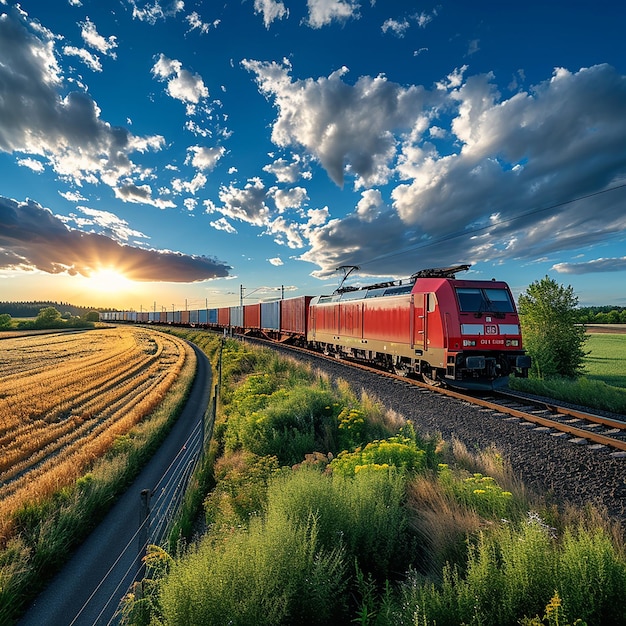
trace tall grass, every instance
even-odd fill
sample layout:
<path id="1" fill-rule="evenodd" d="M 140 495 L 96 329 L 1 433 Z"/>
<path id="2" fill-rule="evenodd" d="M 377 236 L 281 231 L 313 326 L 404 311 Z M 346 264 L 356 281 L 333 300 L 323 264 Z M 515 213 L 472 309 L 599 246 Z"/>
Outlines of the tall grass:
<path id="1" fill-rule="evenodd" d="M 574 380 L 568 379 L 525 379 L 513 378 L 509 380 L 509 385 L 512 389 L 534 394 L 585 406 L 591 409 L 597 409 L 609 411 L 626 416 L 626 389 L 610 386 L 604 382 L 591 380 L 585 377 Z"/>
<path id="2" fill-rule="evenodd" d="M 296 472 L 282 473 L 271 480 L 267 495 L 267 507 L 264 513 L 250 518 L 249 524 L 217 539 L 211 536 L 204 539 L 199 547 L 178 561 L 163 581 L 159 598 L 163 621 L 168 624 L 265 624 L 272 625 L 349 623 L 348 599 L 344 594 L 356 563 L 359 569 L 383 580 L 396 567 L 401 570 L 409 552 L 406 512 L 402 505 L 404 497 L 404 478 L 398 473 L 365 472 L 350 478 L 323 474 L 313 469 L 302 468 Z"/>
<path id="3" fill-rule="evenodd" d="M 445 566 L 443 584 L 428 583 L 416 575 L 404 586 L 404 604 L 416 617 L 416 624 L 442 626 L 464 624 L 503 626 L 519 624 L 522 619 L 542 615 L 556 592 L 561 599 L 564 618 L 572 621 L 579 619 L 590 625 L 621 624 L 626 620 L 626 607 L 623 598 L 626 582 L 626 563 L 624 556 L 602 529 L 569 528 L 561 538 L 536 515 L 531 515 L 520 525 L 500 525 L 489 531 L 480 531 L 476 540 L 469 543 L 467 563 L 464 571 L 457 566 Z"/>
<path id="4" fill-rule="evenodd" d="M 207 626 L 228 624 L 246 626 L 251 624 L 273 626 L 296 624 L 332 624 L 333 617 L 343 612 L 342 601 L 345 584 L 345 562 L 342 547 L 324 549 L 320 544 L 317 518 L 312 514 L 304 521 L 290 519 L 274 510 L 267 518 L 254 518 L 246 531 L 235 532 L 224 541 L 216 544 L 207 538 L 194 550 L 176 562 L 162 583 L 160 597 L 163 622 L 172 625 L 189 626 L 194 624 Z"/>

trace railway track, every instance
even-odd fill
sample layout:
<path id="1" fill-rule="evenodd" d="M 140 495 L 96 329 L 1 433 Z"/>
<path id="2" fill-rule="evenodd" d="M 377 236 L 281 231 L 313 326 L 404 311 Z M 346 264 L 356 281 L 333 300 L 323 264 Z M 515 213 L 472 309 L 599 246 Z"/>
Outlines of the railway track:
<path id="1" fill-rule="evenodd" d="M 301 353 L 336 363 L 338 362 L 410 385 L 458 399 L 469 404 L 476 405 L 508 420 L 517 420 L 522 425 L 527 426 L 554 436 L 569 436 L 574 443 L 611 448 L 616 456 L 626 456 L 626 416 L 621 420 L 594 414 L 559 405 L 557 402 L 529 398 L 512 392 L 498 391 L 479 396 L 468 394 L 445 387 L 439 387 L 417 380 L 374 368 L 348 359 L 341 359 L 293 346 L 280 344 L 280 348 L 297 353 Z M 275 347 L 277 343 L 255 338 L 259 343 Z M 252 339 L 246 335 L 245 340 Z"/>

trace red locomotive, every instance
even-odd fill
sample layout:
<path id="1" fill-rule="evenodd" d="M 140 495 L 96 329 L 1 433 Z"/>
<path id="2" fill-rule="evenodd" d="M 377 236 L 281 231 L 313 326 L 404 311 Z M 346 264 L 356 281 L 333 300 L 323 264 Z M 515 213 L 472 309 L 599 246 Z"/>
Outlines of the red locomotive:
<path id="1" fill-rule="evenodd" d="M 395 281 L 362 288 L 345 288 L 327 296 L 303 296 L 264 303 L 186 312 L 168 312 L 168 323 L 185 325 L 185 320 L 194 320 L 193 325 L 219 329 L 227 328 L 236 333 L 263 335 L 277 341 L 297 343 L 328 354 L 364 361 L 401 374 L 420 376 L 429 382 L 471 389 L 489 389 L 505 384 L 509 375 L 527 377 L 531 359 L 523 351 L 519 320 L 512 295 L 506 283 L 498 281 L 456 279 L 456 273 L 469 269 L 469 264 L 453 267 L 418 271 L 407 281 Z M 128 312 L 110 312 L 101 314 L 104 321 L 135 320 Z M 148 321 L 160 322 L 156 312 Z"/>
<path id="2" fill-rule="evenodd" d="M 405 375 L 421 375 L 426 381 L 471 389 L 484 389 L 504 384 L 510 374 L 527 378 L 531 360 L 523 351 L 519 321 L 512 296 L 506 283 L 497 281 L 457 280 L 455 274 L 470 267 L 463 265 L 450 268 L 423 270 L 413 275 L 407 283 L 389 283 L 317 297 L 311 301 L 307 329 L 307 342 L 315 348 L 331 353 L 370 362 Z"/>

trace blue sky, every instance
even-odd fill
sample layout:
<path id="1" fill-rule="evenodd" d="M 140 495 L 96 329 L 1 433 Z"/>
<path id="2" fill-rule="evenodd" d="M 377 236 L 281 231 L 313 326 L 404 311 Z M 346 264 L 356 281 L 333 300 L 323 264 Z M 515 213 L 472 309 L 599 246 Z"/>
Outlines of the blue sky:
<path id="1" fill-rule="evenodd" d="M 242 284 L 246 303 L 276 297 L 282 285 L 286 296 L 332 292 L 342 276 L 338 266 L 359 265 L 356 283 L 407 277 L 421 268 L 472 263 L 466 277 L 505 279 L 517 294 L 547 274 L 563 285 L 572 285 L 581 305 L 626 304 L 626 5 L 612 1 L 588 2 L 417 2 L 386 0 L 247 0 L 218 2 L 146 0 L 0 0 L 0 300 L 53 300 L 123 309 L 197 308 L 238 304 Z"/>

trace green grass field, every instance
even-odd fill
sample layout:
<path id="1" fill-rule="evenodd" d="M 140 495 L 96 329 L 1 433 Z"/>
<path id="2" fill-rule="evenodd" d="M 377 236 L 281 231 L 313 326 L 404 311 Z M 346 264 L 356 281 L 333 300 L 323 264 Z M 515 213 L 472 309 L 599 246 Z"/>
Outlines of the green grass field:
<path id="1" fill-rule="evenodd" d="M 626 388 L 626 334 L 593 333 L 588 335 L 588 340 L 584 348 L 591 353 L 585 358 L 586 376 L 591 380 L 604 382 L 609 385 L 619 387 Z"/>

